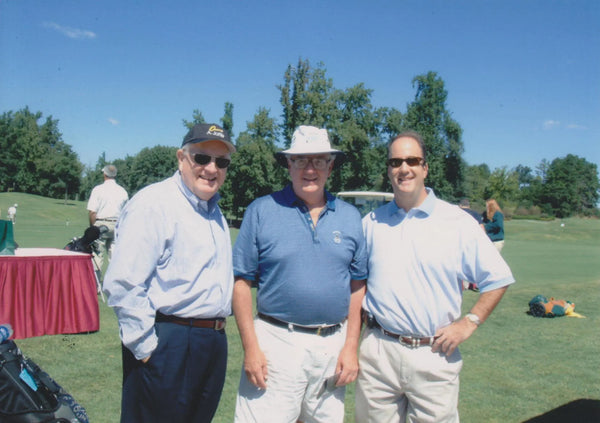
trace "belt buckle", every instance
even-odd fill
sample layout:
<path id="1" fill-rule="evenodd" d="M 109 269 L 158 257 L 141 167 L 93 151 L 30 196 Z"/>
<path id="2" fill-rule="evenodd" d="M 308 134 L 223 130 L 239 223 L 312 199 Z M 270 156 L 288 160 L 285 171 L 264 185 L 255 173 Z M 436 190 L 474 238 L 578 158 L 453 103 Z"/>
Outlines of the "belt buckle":
<path id="1" fill-rule="evenodd" d="M 410 336 L 400 336 L 399 339 L 402 344 L 410 348 L 415 348 L 419 347 L 421 343 L 420 344 L 421 339 Z"/>
<path id="2" fill-rule="evenodd" d="M 215 321 L 214 330 L 222 330 L 224 329 L 226 325 L 226 321 L 224 319 L 222 320 L 217 320 Z"/>

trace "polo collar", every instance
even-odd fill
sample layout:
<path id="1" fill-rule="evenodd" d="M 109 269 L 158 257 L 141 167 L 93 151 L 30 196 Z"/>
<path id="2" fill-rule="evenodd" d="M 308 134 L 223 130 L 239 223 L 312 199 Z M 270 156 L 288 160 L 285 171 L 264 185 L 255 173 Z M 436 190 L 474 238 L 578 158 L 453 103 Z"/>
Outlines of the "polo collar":
<path id="1" fill-rule="evenodd" d="M 283 195 L 286 205 L 291 207 L 295 206 L 302 207 L 306 205 L 301 199 L 297 197 L 290 183 L 282 191 Z M 336 197 L 334 196 L 326 190 L 325 191 L 326 203 L 325 207 L 330 210 L 335 211 L 335 201 Z"/>
<path id="2" fill-rule="evenodd" d="M 414 207 L 407 212 L 403 209 L 397 206 L 396 202 L 392 200 L 389 204 L 391 208 L 391 214 L 410 215 L 408 214 L 416 215 L 423 214 L 427 216 L 431 215 L 435 207 L 436 200 L 437 198 L 434 193 L 433 189 L 426 187 L 427 196 L 423 202 L 418 206 Z"/>

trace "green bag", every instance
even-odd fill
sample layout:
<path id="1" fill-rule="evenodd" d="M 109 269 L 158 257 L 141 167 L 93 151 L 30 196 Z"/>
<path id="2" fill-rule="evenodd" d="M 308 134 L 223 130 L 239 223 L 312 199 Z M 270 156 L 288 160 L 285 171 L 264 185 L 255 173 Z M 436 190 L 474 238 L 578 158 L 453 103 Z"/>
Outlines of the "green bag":
<path id="1" fill-rule="evenodd" d="M 16 246 L 15 241 L 14 243 L 13 225 L 11 221 L 4 220 L 0 220 L 0 255 L 14 255 Z"/>

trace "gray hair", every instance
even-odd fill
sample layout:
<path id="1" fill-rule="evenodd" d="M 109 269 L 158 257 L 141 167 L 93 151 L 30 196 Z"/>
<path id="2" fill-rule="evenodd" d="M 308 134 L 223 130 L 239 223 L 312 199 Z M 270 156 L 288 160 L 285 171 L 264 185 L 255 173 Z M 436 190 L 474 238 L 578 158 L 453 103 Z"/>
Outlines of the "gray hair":
<path id="1" fill-rule="evenodd" d="M 114 165 L 110 164 L 108 165 L 106 165 L 102 170 L 104 175 L 105 175 L 109 178 L 115 178 L 117 174 L 117 169 Z"/>

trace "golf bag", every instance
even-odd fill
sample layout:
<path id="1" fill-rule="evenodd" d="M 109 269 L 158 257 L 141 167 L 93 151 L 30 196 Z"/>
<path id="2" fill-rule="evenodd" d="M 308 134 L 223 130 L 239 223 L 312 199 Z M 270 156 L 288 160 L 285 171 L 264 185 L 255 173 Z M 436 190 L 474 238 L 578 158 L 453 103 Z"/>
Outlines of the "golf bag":
<path id="1" fill-rule="evenodd" d="M 23 355 L 13 340 L 7 340 L 0 344 L 0 422 L 5 423 L 85 423 L 89 422 L 85 409 L 74 400 L 71 396 L 34 362 Z"/>
<path id="2" fill-rule="evenodd" d="M 99 249 L 97 241 L 100 239 L 105 239 L 105 235 L 109 232 L 108 226 L 104 225 L 97 226 L 91 225 L 85 231 L 83 237 L 79 238 L 73 238 L 64 248 L 65 250 L 88 253 L 92 255 L 92 260 L 96 277 L 96 282 L 98 291 L 101 295 L 104 301 L 104 296 L 101 289 L 101 269 L 97 261 L 97 257 L 99 253 Z"/>
<path id="3" fill-rule="evenodd" d="M 98 227 L 93 225 L 91 225 L 85 230 L 84 235 L 80 238 L 74 238 L 63 248 L 66 250 L 89 253 L 90 254 L 97 253 L 97 247 L 95 242 L 102 237 L 104 233 L 108 232 L 108 227 L 102 225 Z"/>

